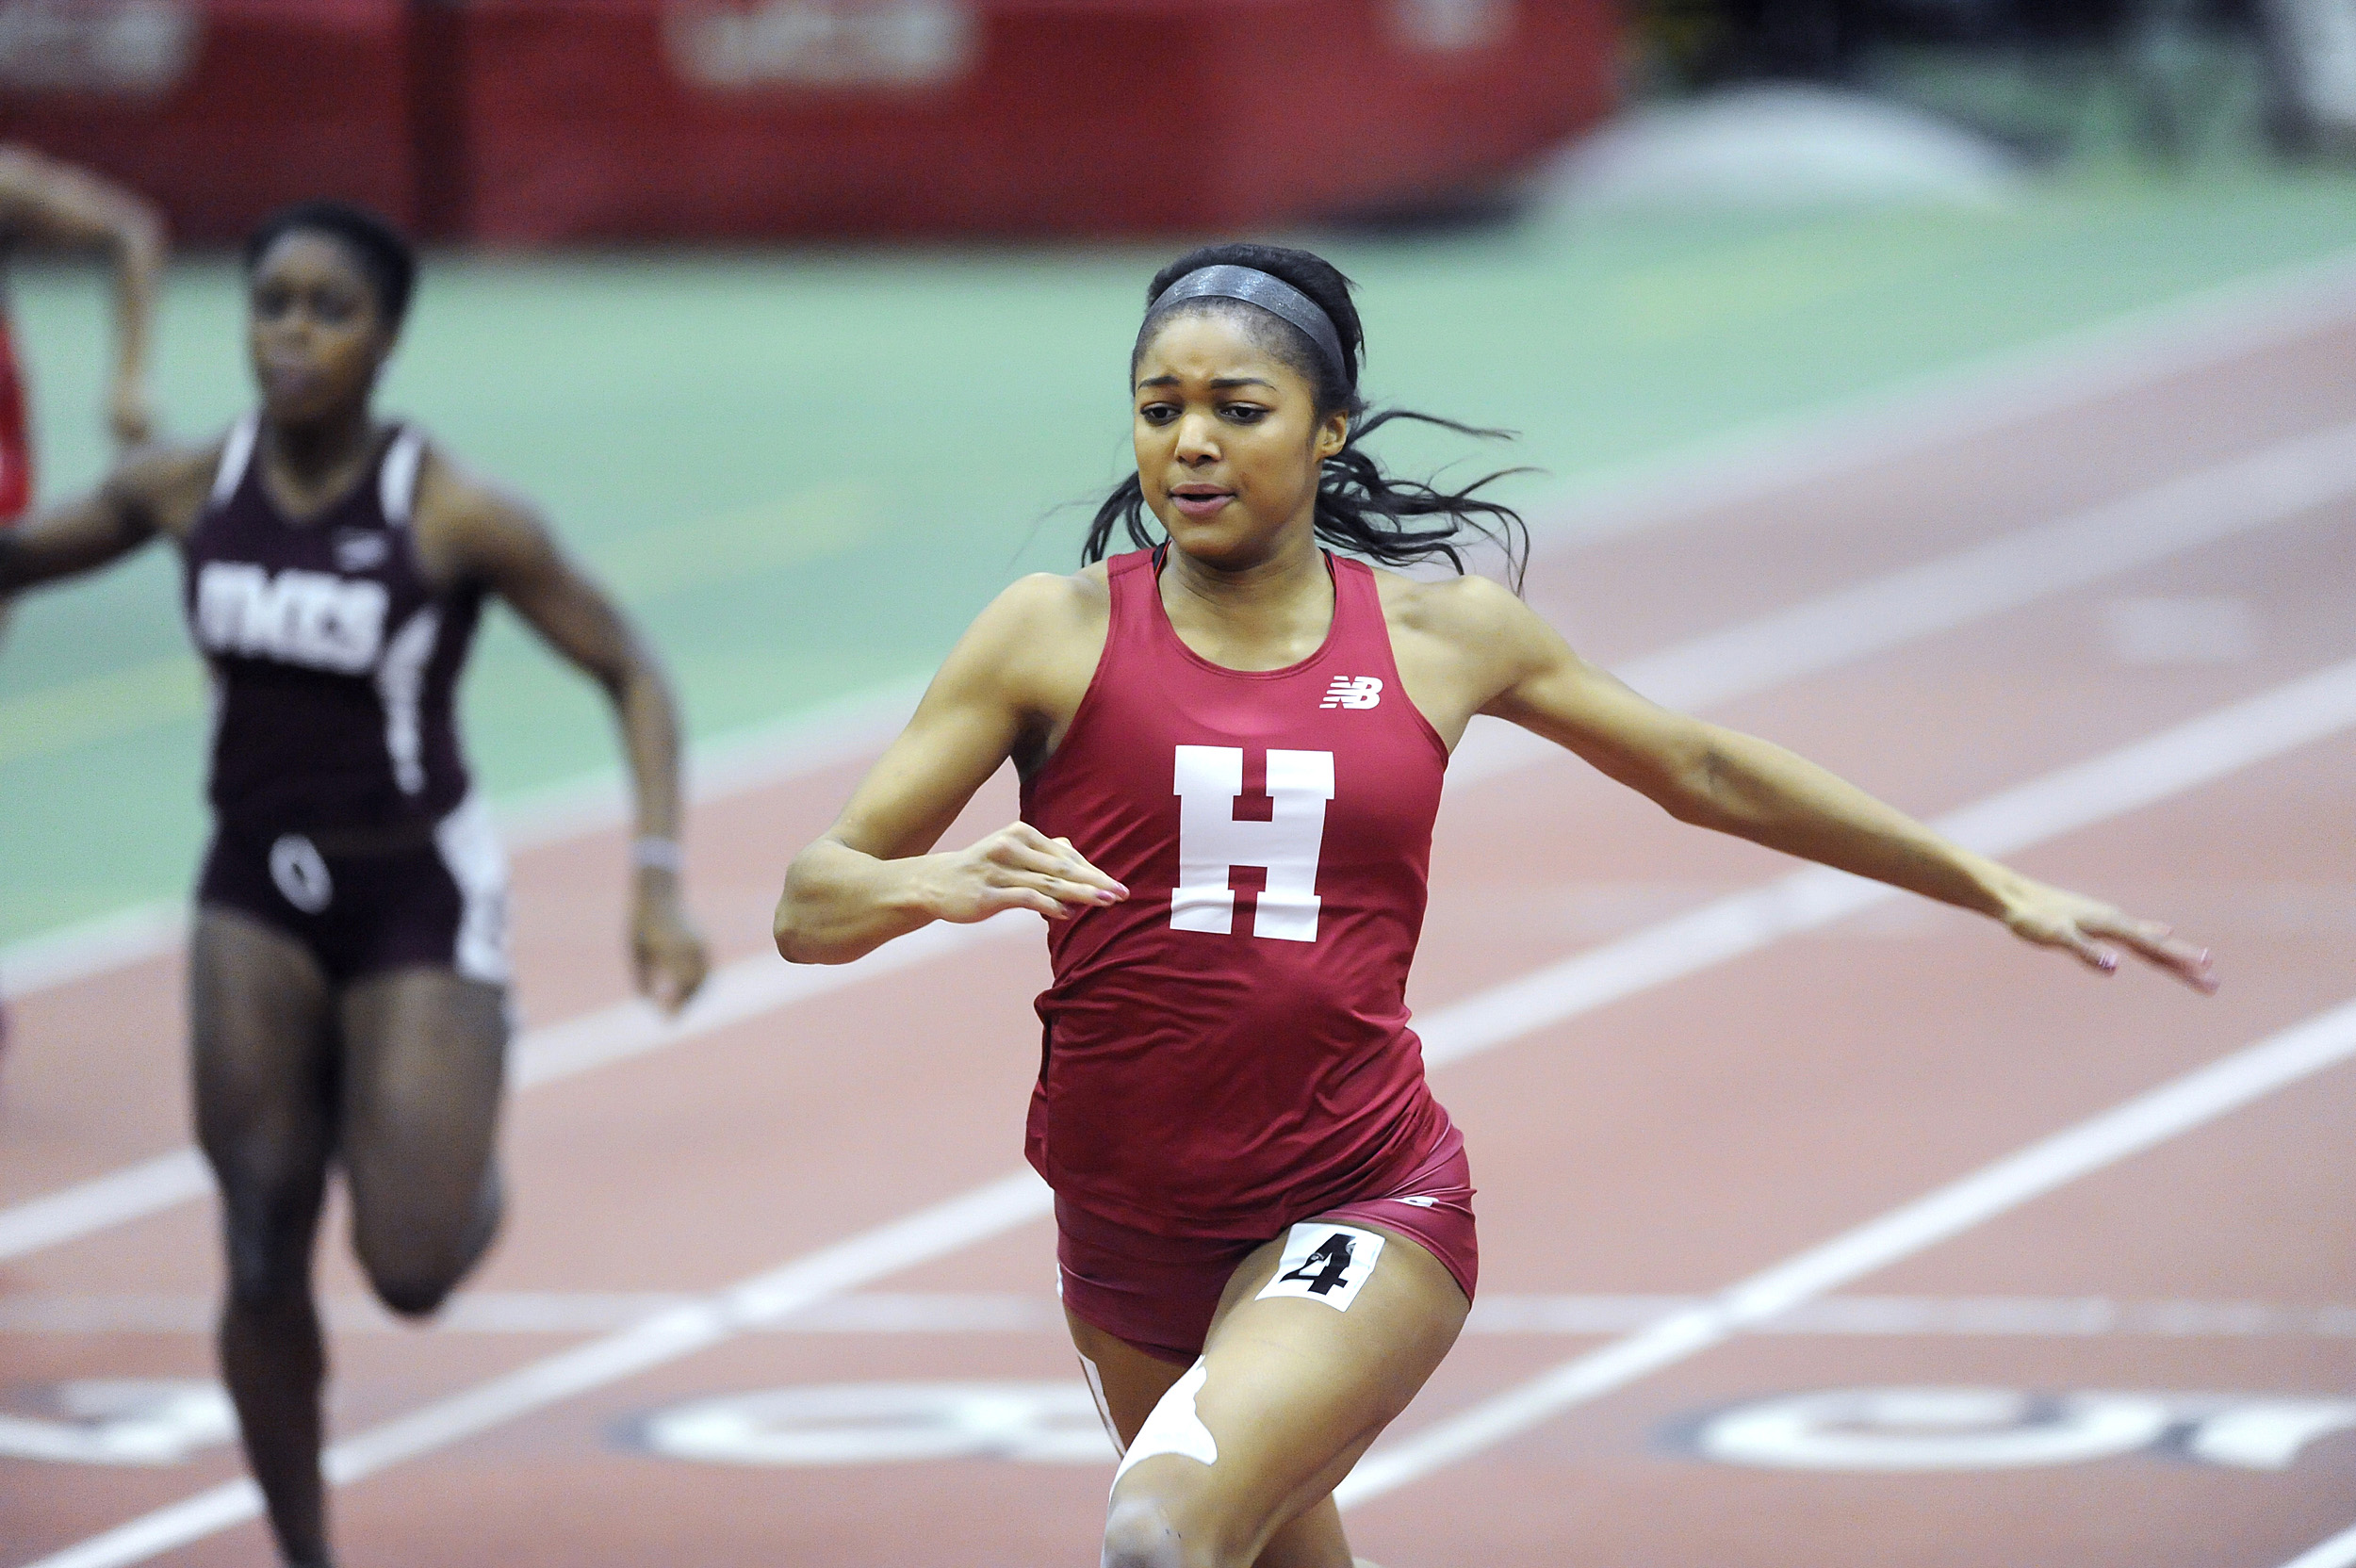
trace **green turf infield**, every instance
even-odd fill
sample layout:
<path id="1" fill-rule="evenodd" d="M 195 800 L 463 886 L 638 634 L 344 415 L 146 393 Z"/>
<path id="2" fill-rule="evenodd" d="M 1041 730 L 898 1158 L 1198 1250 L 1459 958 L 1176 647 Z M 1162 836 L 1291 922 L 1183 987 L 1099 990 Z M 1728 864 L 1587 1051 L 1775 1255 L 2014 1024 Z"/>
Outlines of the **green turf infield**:
<path id="1" fill-rule="evenodd" d="M 655 254 L 551 259 L 437 258 L 430 266 L 384 405 L 422 419 L 462 457 L 533 498 L 652 632 L 678 676 L 698 738 L 787 716 L 927 669 L 980 604 L 1018 571 L 1070 566 L 1087 513 L 1127 455 L 1121 373 L 1146 276 L 1177 247 L 1128 249 Z M 2173 181 L 2086 176 L 2009 208 L 1574 221 L 1557 215 L 1477 231 L 1315 240 L 1362 282 L 1374 394 L 1524 433 L 1513 457 L 1550 470 L 1509 493 L 1540 503 L 1607 467 L 2102 320 L 2244 275 L 2356 245 L 2356 182 L 2243 173 Z M 181 890 L 202 840 L 203 686 L 178 621 L 175 563 L 155 550 L 120 570 L 22 605 L 0 657 L 0 943 L 33 936 Z M 614 742 L 597 701 L 502 615 L 490 626 L 466 692 L 467 732 L 488 786 L 499 797 L 612 766 Z M 101 469 L 102 294 L 94 273 L 26 268 L 12 291 L 34 388 L 47 498 L 90 484 Z M 193 437 L 231 419 L 246 399 L 236 273 L 221 260 L 175 268 L 161 346 L 158 387 L 172 428 Z M 1479 450 L 1411 435 L 1394 449 L 1419 461 Z"/>

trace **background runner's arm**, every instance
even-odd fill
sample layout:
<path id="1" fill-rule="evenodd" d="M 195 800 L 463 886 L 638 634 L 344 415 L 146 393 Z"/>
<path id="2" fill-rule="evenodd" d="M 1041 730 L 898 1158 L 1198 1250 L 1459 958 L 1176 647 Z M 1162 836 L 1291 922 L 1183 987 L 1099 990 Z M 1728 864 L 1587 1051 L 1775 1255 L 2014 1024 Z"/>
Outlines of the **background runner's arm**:
<path id="1" fill-rule="evenodd" d="M 2165 924 L 2130 918 L 2109 905 L 2040 883 L 1956 843 L 1812 762 L 1771 743 L 1660 707 L 1583 661 L 1527 606 L 1497 588 L 1478 608 L 1479 635 L 1504 659 L 1498 694 L 1484 710 L 1563 745 L 1618 781 L 1640 791 L 1677 818 L 2000 919 L 2024 939 L 2071 952 L 2094 969 L 2111 971 L 2121 946 L 2203 989 L 2211 988 L 2206 953 L 2173 938 Z"/>
<path id="2" fill-rule="evenodd" d="M 15 529 L 0 530 L 0 600 L 33 586 L 90 571 L 121 558 L 154 537 L 158 532 L 153 493 L 156 481 L 170 482 L 169 466 L 188 466 L 191 459 L 180 454 L 172 460 L 138 462 L 114 475 L 96 492 L 39 514 Z"/>
<path id="3" fill-rule="evenodd" d="M 139 196 L 87 172 L 46 159 L 24 148 L 0 148 L 0 230 L 34 245 L 106 250 L 114 265 L 117 362 L 108 416 L 116 439 L 126 446 L 144 442 L 154 432 L 145 377 L 155 303 L 165 255 L 165 226 L 160 213 Z"/>
<path id="4" fill-rule="evenodd" d="M 1008 909 L 1029 909 L 1055 919 L 1125 896 L 1125 890 L 1089 865 L 1070 844 L 1018 822 L 958 852 L 927 854 L 979 788 L 1027 740 L 1041 734 L 1047 719 L 1028 694 L 1042 647 L 1051 646 L 1074 590 L 1069 580 L 1041 576 L 1015 583 L 977 618 L 940 670 L 909 725 L 866 776 L 831 829 L 799 854 L 790 867 L 773 926 L 780 956 L 798 963 L 847 963 L 889 940 L 938 920 L 973 923 Z"/>
<path id="5" fill-rule="evenodd" d="M 641 845 L 659 852 L 635 856 L 631 950 L 639 988 L 670 1010 L 679 1008 L 700 987 L 710 967 L 705 943 L 680 902 L 679 870 L 673 853 L 681 829 L 680 732 L 676 702 L 659 660 L 610 598 L 565 558 L 544 523 L 527 508 L 480 490 L 453 476 L 438 459 L 430 459 L 419 488 L 418 514 L 421 547 L 429 533 L 449 552 L 454 573 L 498 592 L 549 646 L 604 688 L 614 705 L 634 786 L 636 830 Z"/>

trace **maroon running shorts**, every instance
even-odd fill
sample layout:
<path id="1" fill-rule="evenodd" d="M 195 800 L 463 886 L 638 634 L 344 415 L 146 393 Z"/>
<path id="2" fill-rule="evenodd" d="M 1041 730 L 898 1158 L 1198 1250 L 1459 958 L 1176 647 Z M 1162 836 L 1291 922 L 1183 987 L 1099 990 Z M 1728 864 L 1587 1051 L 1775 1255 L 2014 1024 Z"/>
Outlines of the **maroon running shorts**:
<path id="1" fill-rule="evenodd" d="M 1072 1315 L 1161 1360 L 1186 1366 L 1198 1358 L 1226 1286 L 1243 1261 L 1275 1236 L 1242 1238 L 1167 1236 L 1129 1227 L 1083 1210 L 1058 1196 L 1055 1206 L 1061 1296 Z M 1461 1135 L 1452 1126 L 1431 1156 L 1393 1190 L 1301 1217 L 1301 1220 L 1370 1225 L 1412 1239 L 1443 1265 L 1470 1299 L 1477 1284 L 1478 1249 L 1469 1168 Z"/>

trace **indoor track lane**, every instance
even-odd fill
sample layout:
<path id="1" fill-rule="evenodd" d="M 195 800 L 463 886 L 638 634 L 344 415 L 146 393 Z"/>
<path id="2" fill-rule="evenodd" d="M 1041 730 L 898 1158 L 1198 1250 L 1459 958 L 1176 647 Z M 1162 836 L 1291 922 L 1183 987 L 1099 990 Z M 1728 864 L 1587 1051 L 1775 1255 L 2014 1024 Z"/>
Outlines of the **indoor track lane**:
<path id="1" fill-rule="evenodd" d="M 2139 977 L 2101 984 L 1951 915 L 1888 906 L 1441 1070 L 1436 1084 L 1471 1135 L 1483 1203 L 1486 1295 L 1703 1292 L 2340 997 L 2346 939 L 2327 893 L 2348 883 L 2345 838 L 2322 844 L 2311 828 L 2356 758 L 2327 742 L 2027 854 L 2028 868 L 2149 901 L 2219 945 L 2233 988 L 2206 1003 Z M 488 1296 L 704 1290 L 1008 1170 L 1037 1041 L 1025 1006 L 1042 970 L 1033 943 L 1003 939 L 520 1098 L 511 1136 L 516 1220 L 476 1288 Z M 1900 1483 L 1739 1469 L 1674 1450 L 1661 1430 L 1725 1401 L 1826 1385 L 1986 1381 L 2050 1393 L 2098 1387 L 2270 1389 L 2271 1340 L 2202 1363 L 2207 1345 L 1985 1343 L 1950 1338 L 1746 1340 L 1365 1507 L 1361 1544 L 1389 1561 L 1559 1562 L 1571 1543 L 1623 1560 L 1761 1560 L 1842 1519 L 1790 1560 L 1986 1561 L 2034 1543 L 2055 1560 L 2107 1561 L 2028 1528 L 2056 1516 L 2129 1561 L 2278 1561 L 2247 1532 L 2244 1557 L 2205 1557 L 2179 1521 L 2197 1505 L 2238 1520 L 2263 1500 L 2285 1549 L 2328 1533 L 2348 1448 L 2324 1443 L 2282 1475 L 2178 1475 L 2158 1458 Z M 813 1382 L 1008 1380 L 1077 1386 L 1050 1315 L 1046 1328 L 756 1333 L 521 1419 L 342 1494 L 346 1560 L 684 1561 L 897 1562 L 953 1544 L 960 1561 L 1086 1560 L 1105 1473 L 1103 1463 L 939 1461 L 844 1468 L 746 1468 L 657 1457 L 643 1447 L 644 1418 L 685 1399 Z M 2344 506 L 1718 708 L 1930 813 L 2149 734 L 2349 654 Z M 2234 1120 L 2150 1157 L 2169 1204 L 2094 1180 L 1952 1246 L 1892 1273 L 1874 1291 L 2356 1299 L 2347 1257 L 2283 1258 L 2283 1235 L 2193 1217 L 2304 1209 L 2331 1191 L 2331 1078 L 2248 1114 L 2290 1159 L 2254 1157 Z M 1564 763 L 1543 762 L 1451 792 L 1417 1002 L 1425 1016 L 1484 986 L 1780 873 L 1769 857 L 1682 830 Z M 1987 457 L 1963 469 L 2017 483 L 2017 508 L 1957 506 L 1950 481 L 1894 526 L 1903 476 L 1869 471 L 1835 495 L 1627 537 L 1546 562 L 1533 596 L 1614 661 L 2106 494 L 2064 477 L 2041 508 L 2030 466 Z M 526 973 L 535 1017 L 613 999 L 616 842 L 525 857 Z M 350 1431 L 587 1336 L 451 1330 L 421 1337 L 360 1331 L 338 1338 L 338 1429 Z M 203 1298 L 214 1284 L 208 1214 L 194 1205 L 11 1264 L 8 1296 Z M 787 852 L 829 814 L 848 773 L 708 808 L 697 831 L 699 886 L 739 953 Z M 6 1463 L 23 1561 L 236 1471 L 219 1446 L 168 1469 Z M 2122 597 L 2245 601 L 2266 635 L 2250 655 L 2185 670 L 2115 665 L 2103 652 L 2102 606 Z M 7 1333 L 7 1382 L 204 1374 L 201 1334 Z M 1049 1228 L 1030 1223 L 877 1287 L 1046 1302 Z M 1473 1333 L 1399 1431 L 1402 1437 L 1590 1344 L 1557 1334 Z M 2153 436 L 2148 409 L 2120 416 L 2148 439 L 2113 491 L 2320 426 L 2335 413 L 2323 391 L 2210 447 Z M 133 1037 L 99 1045 L 149 1070 L 178 1070 L 152 975 Z M 246 1526 L 171 1557 L 188 1564 L 255 1561 L 259 1534 Z M 2283 1393 L 2346 1372 L 2337 1349 L 2292 1345 Z M 1676 585 L 1697 559 L 1740 563 L 1702 616 Z M 2113 1205 L 2074 1228 L 2045 1217 L 2101 1192 Z M 321 1282 L 337 1298 L 358 1289 L 338 1254 Z M 2326 911 L 2300 927 L 2282 903 Z"/>

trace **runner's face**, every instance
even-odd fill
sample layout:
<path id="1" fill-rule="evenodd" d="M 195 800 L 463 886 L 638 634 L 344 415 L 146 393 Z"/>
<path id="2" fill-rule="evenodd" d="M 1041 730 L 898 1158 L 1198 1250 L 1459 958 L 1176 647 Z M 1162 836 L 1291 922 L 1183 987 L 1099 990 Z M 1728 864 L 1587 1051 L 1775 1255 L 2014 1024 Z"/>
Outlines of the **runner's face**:
<path id="1" fill-rule="evenodd" d="M 1134 382 L 1134 438 L 1143 498 L 1180 550 L 1209 564 L 1241 568 L 1268 558 L 1293 533 L 1308 540 L 1322 461 L 1339 451 L 1348 433 L 1345 415 L 1318 417 L 1310 380 L 1261 343 L 1234 312 L 1187 310 L 1165 321 L 1138 355 Z"/>
<path id="2" fill-rule="evenodd" d="M 368 278 L 344 244 L 318 233 L 295 231 L 279 237 L 261 256 L 250 279 L 250 350 L 265 411 L 275 423 L 299 425 L 331 417 L 366 402 L 393 342 Z"/>

